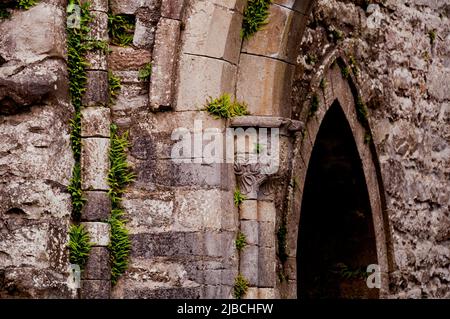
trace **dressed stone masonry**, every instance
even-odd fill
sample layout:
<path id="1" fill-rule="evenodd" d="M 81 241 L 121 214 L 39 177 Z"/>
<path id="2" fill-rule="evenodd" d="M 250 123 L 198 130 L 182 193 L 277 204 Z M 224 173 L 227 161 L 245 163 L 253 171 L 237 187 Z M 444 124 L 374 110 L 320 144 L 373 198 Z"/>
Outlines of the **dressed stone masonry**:
<path id="1" fill-rule="evenodd" d="M 69 122 L 74 112 L 68 97 L 66 42 L 66 1 L 42 0 L 28 10 L 11 10 L 11 18 L 0 20 L 0 228 L 0 298 L 232 298 L 235 280 L 240 272 L 250 283 L 245 298 L 296 298 L 299 294 L 297 263 L 299 226 L 305 180 L 318 132 L 331 105 L 338 103 L 350 128 L 361 164 L 375 233 L 376 256 L 382 281 L 378 295 L 382 298 L 450 298 L 450 158 L 449 135 L 450 95 L 447 79 L 450 73 L 450 7 L 447 0 L 374 0 L 370 5 L 358 0 L 272 0 L 268 24 L 244 42 L 240 35 L 246 0 L 91 0 L 92 38 L 108 42 L 108 13 L 133 15 L 137 21 L 131 46 L 111 46 L 108 54 L 100 50 L 88 52 L 88 81 L 82 109 L 82 187 L 86 201 L 81 218 L 94 244 L 78 291 L 71 279 L 66 245 L 71 218 L 71 200 L 67 190 L 74 162 L 70 145 Z M 241 160 L 255 155 L 253 149 L 237 149 L 235 162 L 206 164 L 198 154 L 187 155 L 183 164 L 172 161 L 173 131 L 183 127 L 194 136 L 194 122 L 224 133 L 230 128 L 279 130 L 279 159 L 274 167 Z M 129 131 L 130 147 L 127 158 L 137 176 L 121 198 L 132 245 L 127 272 L 111 287 L 108 219 L 112 211 L 107 184 L 111 123 L 117 124 L 119 132 Z M 203 109 L 208 100 L 226 93 L 247 105 L 251 115 L 227 120 L 214 118 Z M 121 88 L 113 104 L 109 101 L 108 72 L 121 79 Z M 233 194 L 237 187 L 247 198 L 237 209 L 233 204 Z M 247 245 L 238 253 L 235 242 L 238 232 L 245 233 Z M 140 79 L 139 72 L 151 62 L 153 71 L 149 79 Z M 367 122 L 363 124 L 357 107 L 367 106 Z M 277 232 L 285 228 L 284 246 Z M 270 151 L 270 140 L 262 145 Z"/>
<path id="2" fill-rule="evenodd" d="M 238 136 L 235 147 L 236 153 L 234 168 L 237 179 L 238 190 L 246 197 L 239 207 L 240 231 L 246 237 L 246 244 L 240 253 L 240 259 L 239 270 L 249 283 L 249 288 L 245 297 L 249 299 L 268 299 L 275 298 L 276 276 L 276 250 L 275 246 L 276 220 L 276 209 L 271 178 L 285 168 L 278 168 L 280 148 L 278 139 L 280 135 L 287 137 L 303 128 L 303 123 L 284 118 L 261 116 L 245 116 L 231 120 L 230 126 L 248 130 L 252 128 L 262 134 L 250 135 L 250 140 L 248 144 Z M 256 144 L 260 145 L 261 151 L 257 152 L 254 148 Z M 257 159 L 262 156 L 268 157 L 265 162 Z M 275 137 L 271 134 L 270 130 L 276 130 Z"/>
<path id="3" fill-rule="evenodd" d="M 111 117 L 108 105 L 109 101 L 108 72 L 106 55 L 103 50 L 98 49 L 88 53 L 86 59 L 89 65 L 87 69 L 87 82 L 86 91 L 83 97 L 83 104 L 81 126 L 82 151 L 81 156 L 81 170 L 82 190 L 87 201 L 83 207 L 81 220 L 90 237 L 90 241 L 93 245 L 89 255 L 88 260 L 82 275 L 80 297 L 84 299 L 109 299 L 111 292 L 111 283 L 110 256 L 108 248 L 110 237 L 110 226 L 107 221 L 111 211 L 111 205 L 108 193 L 109 188 L 107 180 L 109 169 L 109 158 Z M 97 0 L 90 3 L 90 13 L 93 18 L 89 35 L 93 40 L 108 41 L 108 0 Z"/>

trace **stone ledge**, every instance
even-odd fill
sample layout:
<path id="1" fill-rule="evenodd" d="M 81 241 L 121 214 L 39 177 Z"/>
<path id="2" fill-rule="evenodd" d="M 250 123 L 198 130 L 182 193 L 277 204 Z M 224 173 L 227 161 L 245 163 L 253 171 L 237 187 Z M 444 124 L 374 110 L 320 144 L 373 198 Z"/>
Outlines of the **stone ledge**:
<path id="1" fill-rule="evenodd" d="M 242 116 L 231 119 L 228 126 L 235 127 L 249 127 L 272 128 L 278 128 L 285 127 L 289 131 L 297 131 L 301 130 L 304 126 L 303 122 L 282 117 L 268 116 Z"/>

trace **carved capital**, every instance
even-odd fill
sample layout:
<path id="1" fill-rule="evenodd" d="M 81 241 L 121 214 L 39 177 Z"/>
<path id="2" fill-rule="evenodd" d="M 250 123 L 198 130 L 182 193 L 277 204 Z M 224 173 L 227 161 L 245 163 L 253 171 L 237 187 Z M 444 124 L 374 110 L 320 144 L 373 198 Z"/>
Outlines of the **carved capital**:
<path id="1" fill-rule="evenodd" d="M 234 170 L 236 175 L 239 188 L 242 194 L 246 196 L 248 200 L 249 199 L 257 199 L 260 188 L 262 185 L 261 191 L 266 195 L 270 194 L 272 187 L 271 188 L 272 183 L 266 182 L 273 171 L 271 167 L 271 163 L 264 164 L 251 158 L 238 157 L 234 165 Z"/>

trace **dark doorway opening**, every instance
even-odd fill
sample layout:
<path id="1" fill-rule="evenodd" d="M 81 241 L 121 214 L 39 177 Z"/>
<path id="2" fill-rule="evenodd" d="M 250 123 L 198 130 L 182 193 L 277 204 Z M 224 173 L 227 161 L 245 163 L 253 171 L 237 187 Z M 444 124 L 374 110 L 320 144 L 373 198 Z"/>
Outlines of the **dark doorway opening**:
<path id="1" fill-rule="evenodd" d="M 369 289 L 366 284 L 367 266 L 371 264 L 377 264 L 376 243 L 368 193 L 362 165 L 351 129 L 339 104 L 335 102 L 326 114 L 319 131 L 309 164 L 303 194 L 297 251 L 297 295 L 301 298 L 379 298 L 378 289 Z"/>

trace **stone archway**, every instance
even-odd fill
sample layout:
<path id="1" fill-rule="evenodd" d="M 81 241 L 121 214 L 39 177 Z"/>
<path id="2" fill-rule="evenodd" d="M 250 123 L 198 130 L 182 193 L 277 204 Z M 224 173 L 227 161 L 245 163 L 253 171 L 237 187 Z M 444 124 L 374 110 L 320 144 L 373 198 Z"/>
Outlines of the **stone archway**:
<path id="1" fill-rule="evenodd" d="M 363 170 L 352 132 L 338 101 L 335 101 L 327 112 L 320 126 L 308 167 L 303 194 L 299 232 L 297 259 L 297 295 L 303 298 L 378 298 L 378 289 L 369 289 L 366 284 L 366 270 L 368 265 L 378 264 L 373 223 L 368 193 Z"/>
<path id="2" fill-rule="evenodd" d="M 301 295 L 297 290 L 298 280 L 305 280 L 297 277 L 299 271 L 297 262 L 301 255 L 297 240 L 302 238 L 302 223 L 308 225 L 310 222 L 306 216 L 303 221 L 304 199 L 307 194 L 307 174 L 317 157 L 314 153 L 315 145 L 323 140 L 321 126 L 326 125 L 328 114 L 337 112 L 344 124 L 348 128 L 347 139 L 354 143 L 353 150 L 353 156 L 347 156 L 347 160 L 352 160 L 360 166 L 359 185 L 368 190 L 359 196 L 367 196 L 358 208 L 370 211 L 370 223 L 365 225 L 366 229 L 370 229 L 373 223 L 373 234 L 372 239 L 375 247 L 367 257 L 362 259 L 366 261 L 375 260 L 380 267 L 381 287 L 378 293 L 368 292 L 362 293 L 361 297 L 384 297 L 388 292 L 388 276 L 390 259 L 388 255 L 389 225 L 384 209 L 382 184 L 379 172 L 376 152 L 372 142 L 367 140 L 367 134 L 370 134 L 370 120 L 364 127 L 358 119 L 358 107 L 361 95 L 351 74 L 345 79 L 340 70 L 348 65 L 338 49 L 328 55 L 323 62 L 321 69 L 312 81 L 310 98 L 304 104 L 301 119 L 305 124 L 303 135 L 298 139 L 293 152 L 292 178 L 298 186 L 290 193 L 287 217 L 287 267 L 289 271 L 288 289 L 284 293 L 287 297 L 294 298 Z M 317 111 L 311 113 L 311 100 L 315 100 Z M 371 250 L 369 246 L 360 246 L 360 252 L 366 248 Z M 326 82 L 326 87 L 319 84 Z M 334 138 L 340 134 L 336 133 Z"/>

